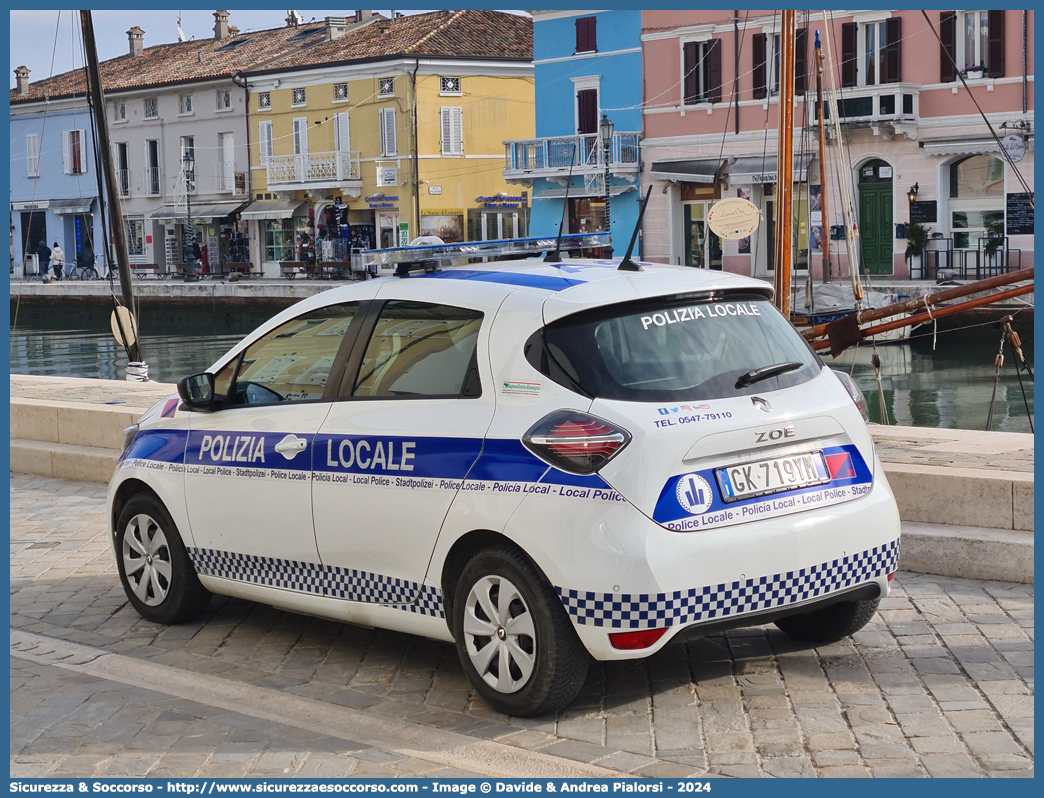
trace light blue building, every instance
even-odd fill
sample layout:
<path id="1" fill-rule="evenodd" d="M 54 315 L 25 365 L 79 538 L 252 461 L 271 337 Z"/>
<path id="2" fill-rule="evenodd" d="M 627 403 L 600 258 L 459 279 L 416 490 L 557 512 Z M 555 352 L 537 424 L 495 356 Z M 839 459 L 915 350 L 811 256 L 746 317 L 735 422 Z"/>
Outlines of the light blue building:
<path id="1" fill-rule="evenodd" d="M 604 231 L 606 214 L 605 141 L 598 130 L 608 121 L 614 126 L 608 153 L 610 225 L 616 257 L 622 257 L 637 219 L 641 193 L 639 144 L 642 126 L 641 10 L 589 11 L 534 11 L 535 121 L 536 139 L 506 141 L 505 179 L 531 189 L 530 236 L 556 236 L 563 219 L 567 225 L 562 232 Z M 564 204 L 568 184 L 568 208 Z"/>
<path id="2" fill-rule="evenodd" d="M 18 87 L 11 92 L 10 133 L 10 201 L 13 261 L 16 268 L 22 268 L 27 253 L 35 253 L 41 239 L 50 247 L 57 241 L 65 254 L 67 270 L 71 269 L 80 253 L 87 247 L 96 254 L 96 265 L 100 273 L 105 273 L 104 238 L 98 204 L 97 162 L 91 131 L 91 122 L 84 97 L 17 101 L 19 97 L 28 95 L 28 69 L 20 67 L 15 70 Z"/>

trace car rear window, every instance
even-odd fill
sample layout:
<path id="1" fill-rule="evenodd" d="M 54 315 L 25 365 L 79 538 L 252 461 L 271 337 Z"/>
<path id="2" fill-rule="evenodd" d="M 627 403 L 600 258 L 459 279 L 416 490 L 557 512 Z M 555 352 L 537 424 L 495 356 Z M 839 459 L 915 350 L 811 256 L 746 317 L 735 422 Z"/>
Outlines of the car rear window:
<path id="1" fill-rule="evenodd" d="M 818 357 L 786 319 L 761 295 L 733 295 L 711 299 L 669 298 L 606 307 L 565 318 L 544 328 L 542 352 L 531 346 L 530 361 L 554 380 L 598 398 L 655 402 L 694 399 L 712 399 L 770 391 L 799 384 L 813 378 L 823 366 Z M 794 370 L 745 385 L 736 385 L 742 376 L 757 369 L 784 363 L 800 363 Z"/>

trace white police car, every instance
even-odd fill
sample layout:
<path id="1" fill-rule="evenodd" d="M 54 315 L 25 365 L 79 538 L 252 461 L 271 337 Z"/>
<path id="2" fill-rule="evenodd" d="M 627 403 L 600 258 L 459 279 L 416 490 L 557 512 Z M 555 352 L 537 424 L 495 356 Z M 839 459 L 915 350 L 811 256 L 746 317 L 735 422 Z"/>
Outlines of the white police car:
<path id="1" fill-rule="evenodd" d="M 547 249 L 546 239 L 501 244 L 384 251 L 382 269 L 398 263 L 400 275 L 329 290 L 286 309 L 244 339 L 205 374 L 183 379 L 175 396 L 151 409 L 125 436 L 125 448 L 108 493 L 112 541 L 126 595 L 144 618 L 165 623 L 184 621 L 204 611 L 212 592 L 253 600 L 293 611 L 455 642 L 464 668 L 480 694 L 500 712 L 530 716 L 563 707 L 582 687 L 589 661 L 647 657 L 674 641 L 732 627 L 772 622 L 799 639 L 824 642 L 851 634 L 870 620 L 898 565 L 900 527 L 897 509 L 861 413 L 858 388 L 823 364 L 772 304 L 766 283 L 721 272 L 645 263 L 628 272 L 612 261 L 516 259 L 432 270 L 453 257 Z M 566 249 L 600 244 L 594 236 L 566 237 Z M 406 259 L 427 269 L 411 275 Z"/>

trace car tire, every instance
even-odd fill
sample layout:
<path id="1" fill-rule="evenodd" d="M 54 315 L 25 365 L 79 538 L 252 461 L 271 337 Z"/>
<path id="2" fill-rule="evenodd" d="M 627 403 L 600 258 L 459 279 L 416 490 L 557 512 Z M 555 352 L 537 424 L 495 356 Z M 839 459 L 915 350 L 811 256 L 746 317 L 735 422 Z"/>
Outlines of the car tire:
<path id="1" fill-rule="evenodd" d="M 774 623 L 779 629 L 790 636 L 802 641 L 814 643 L 826 643 L 835 642 L 851 635 L 863 628 L 871 619 L 877 610 L 881 599 L 873 599 L 850 602 L 840 602 L 810 613 L 796 614 L 779 619 Z"/>
<path id="2" fill-rule="evenodd" d="M 465 567 L 457 584 L 452 610 L 454 635 L 460 660 L 467 675 L 481 696 L 497 711 L 514 716 L 527 717 L 555 712 L 570 703 L 579 692 L 587 675 L 589 657 L 579 640 L 557 594 L 529 558 L 512 546 L 500 545 L 478 552 Z M 502 611 L 500 600 L 505 589 L 511 596 Z M 501 669 L 506 661 L 508 673 L 501 678 Z M 477 634 L 489 630 L 489 635 Z"/>
<path id="3" fill-rule="evenodd" d="M 142 617 L 156 623 L 173 624 L 189 620 L 199 615 L 207 608 L 212 595 L 200 582 L 171 516 L 157 497 L 141 492 L 129 500 L 120 512 L 115 539 L 119 577 L 131 604 Z"/>

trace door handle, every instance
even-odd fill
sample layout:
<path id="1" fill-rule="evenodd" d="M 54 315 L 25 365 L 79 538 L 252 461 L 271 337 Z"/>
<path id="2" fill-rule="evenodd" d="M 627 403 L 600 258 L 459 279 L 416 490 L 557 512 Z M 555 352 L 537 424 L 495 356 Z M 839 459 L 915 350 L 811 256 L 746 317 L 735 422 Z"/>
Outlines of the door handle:
<path id="1" fill-rule="evenodd" d="M 274 450 L 282 455 L 289 460 L 294 458 L 296 454 L 306 449 L 308 444 L 307 440 L 298 438 L 296 435 L 288 434 L 280 442 L 275 445 Z"/>

